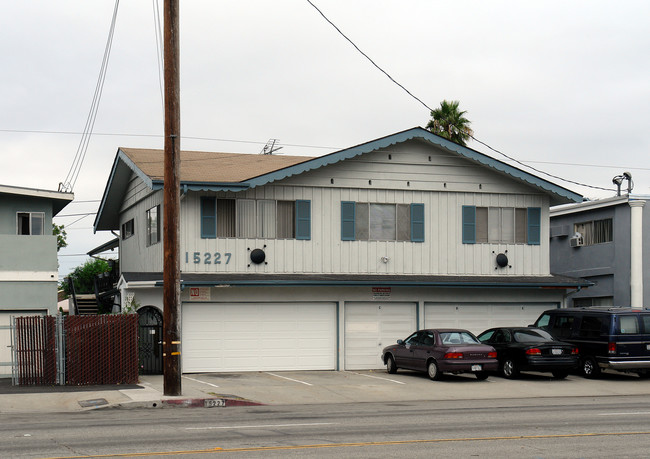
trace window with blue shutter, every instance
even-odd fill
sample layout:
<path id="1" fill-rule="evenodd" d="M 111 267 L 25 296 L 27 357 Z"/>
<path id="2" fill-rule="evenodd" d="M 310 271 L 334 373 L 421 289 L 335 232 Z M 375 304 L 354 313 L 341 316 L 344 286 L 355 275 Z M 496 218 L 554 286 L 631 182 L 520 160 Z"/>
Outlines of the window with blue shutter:
<path id="1" fill-rule="evenodd" d="M 355 202 L 351 202 L 343 201 L 341 204 L 341 240 L 349 240 L 347 241 L 355 240 Z"/>
<path id="2" fill-rule="evenodd" d="M 200 198 L 200 216 L 201 238 L 216 238 L 216 197 L 204 197 L 206 196 Z"/>
<path id="3" fill-rule="evenodd" d="M 296 239 L 303 240 L 311 240 L 311 215 L 310 206 L 311 202 L 308 200 L 296 200 Z"/>
<path id="4" fill-rule="evenodd" d="M 411 218 L 411 241 L 416 242 L 424 242 L 424 204 L 414 203 L 411 206 L 411 210 L 410 214 Z"/>
<path id="5" fill-rule="evenodd" d="M 541 239 L 541 208 L 536 207 L 528 208 L 528 214 L 527 218 L 528 226 L 527 230 L 528 240 L 528 245 L 540 245 Z"/>
<path id="6" fill-rule="evenodd" d="M 467 244 L 472 244 L 476 243 L 476 206 L 462 206 L 462 243 Z"/>

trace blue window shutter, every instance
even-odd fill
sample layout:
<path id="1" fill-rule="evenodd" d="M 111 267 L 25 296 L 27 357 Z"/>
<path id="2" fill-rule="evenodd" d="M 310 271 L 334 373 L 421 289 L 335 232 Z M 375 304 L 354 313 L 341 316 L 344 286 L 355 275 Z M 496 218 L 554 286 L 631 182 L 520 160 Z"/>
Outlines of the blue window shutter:
<path id="1" fill-rule="evenodd" d="M 355 202 L 341 201 L 341 240 L 355 240 Z"/>
<path id="2" fill-rule="evenodd" d="M 528 237 L 527 237 L 529 245 L 540 245 L 541 239 L 541 208 L 535 207 L 529 207 L 528 210 L 527 221 L 528 225 L 527 232 Z"/>
<path id="3" fill-rule="evenodd" d="M 410 212 L 411 218 L 411 242 L 424 242 L 425 237 L 424 234 L 424 204 L 416 203 L 412 203 Z"/>
<path id="4" fill-rule="evenodd" d="M 462 243 L 467 244 L 472 244 L 476 243 L 476 206 L 462 206 Z"/>
<path id="5" fill-rule="evenodd" d="M 305 240 L 311 240 L 311 211 L 310 207 L 311 201 L 307 200 L 296 200 L 296 239 Z"/>
<path id="6" fill-rule="evenodd" d="M 213 197 L 204 197 L 206 196 L 200 198 L 200 214 L 201 234 L 201 238 L 216 238 L 216 199 Z"/>

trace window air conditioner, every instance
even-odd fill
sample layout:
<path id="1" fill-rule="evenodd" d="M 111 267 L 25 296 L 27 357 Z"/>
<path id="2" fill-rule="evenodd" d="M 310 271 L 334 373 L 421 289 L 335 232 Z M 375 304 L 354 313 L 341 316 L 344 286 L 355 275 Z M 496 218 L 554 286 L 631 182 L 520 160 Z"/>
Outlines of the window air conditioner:
<path id="1" fill-rule="evenodd" d="M 582 236 L 578 235 L 574 236 L 575 237 L 570 238 L 570 247 L 580 247 L 584 245 L 584 241 Z"/>

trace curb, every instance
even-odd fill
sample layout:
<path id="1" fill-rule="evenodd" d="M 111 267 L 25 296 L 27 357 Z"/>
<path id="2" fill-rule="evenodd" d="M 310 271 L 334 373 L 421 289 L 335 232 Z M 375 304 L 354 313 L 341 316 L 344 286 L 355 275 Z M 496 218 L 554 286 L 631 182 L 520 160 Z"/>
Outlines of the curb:
<path id="1" fill-rule="evenodd" d="M 175 408 L 218 408 L 244 406 L 263 406 L 266 404 L 237 397 L 227 398 L 229 397 L 209 398 L 184 398 L 143 401 L 135 401 L 91 406 L 86 408 L 89 410 L 124 409 L 135 409 L 152 408 L 156 409 Z"/>

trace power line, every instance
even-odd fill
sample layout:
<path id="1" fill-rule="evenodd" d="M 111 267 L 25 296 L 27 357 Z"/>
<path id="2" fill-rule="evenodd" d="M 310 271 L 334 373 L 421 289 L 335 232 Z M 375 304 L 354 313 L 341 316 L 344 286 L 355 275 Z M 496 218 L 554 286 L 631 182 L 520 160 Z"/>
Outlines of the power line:
<path id="1" fill-rule="evenodd" d="M 349 38 L 310 0 L 306 0 L 326 21 L 362 55 L 368 60 L 380 71 L 390 79 L 394 83 L 402 89 L 414 99 L 424 106 L 430 111 L 433 111 L 427 104 L 413 94 L 401 84 L 396 81 L 393 77 L 380 67 L 365 53 Z M 541 170 L 525 164 L 517 159 L 513 158 L 494 148 L 470 134 L 469 136 L 474 140 L 491 150 L 502 155 L 510 160 L 515 162 L 534 171 L 548 176 L 557 179 L 577 185 L 607 191 L 616 191 L 616 190 L 594 186 L 570 180 L 545 172 Z M 452 125 L 452 127 L 457 128 Z"/>
<path id="2" fill-rule="evenodd" d="M 156 42 L 156 54 L 158 66 L 158 72 L 160 92 L 162 107 L 164 113 L 163 75 L 163 63 L 164 59 L 163 52 L 163 44 L 162 29 L 160 15 L 160 10 L 158 0 L 152 0 L 153 11 L 154 31 Z"/>
<path id="3" fill-rule="evenodd" d="M 395 84 L 405 91 L 409 95 L 420 103 L 431 112 L 432 110 L 429 106 L 420 99 L 410 92 L 408 89 L 398 82 L 389 74 L 385 71 L 378 65 L 365 53 L 349 38 L 313 3 L 309 0 L 306 1 L 333 27 L 344 38 L 361 54 L 375 67 L 391 80 Z"/>
<path id="4" fill-rule="evenodd" d="M 195 140 L 239 143 L 261 145 L 265 145 L 267 141 L 259 141 L 215 138 L 188 136 L 182 136 L 181 139 L 188 140 Z M 83 133 L 68 131 L 56 131 L 34 130 L 0 129 L 0 132 L 39 134 L 68 135 L 78 135 Z M 106 136 L 129 137 L 138 137 L 163 138 L 164 136 L 160 134 L 144 134 L 122 133 L 93 133 L 94 136 Z M 319 146 L 311 145 L 282 143 L 278 145 L 305 148 L 328 149 L 337 150 L 341 148 L 337 147 Z"/>
<path id="5" fill-rule="evenodd" d="M 63 182 L 59 185 L 60 191 L 67 191 L 72 192 L 77 180 L 87 152 L 90 139 L 95 122 L 100 102 L 107 70 L 114 33 L 119 4 L 119 0 L 116 0 L 106 45 L 101 66 L 92 101 L 90 110 L 87 117 L 83 133 L 70 169 Z"/>

